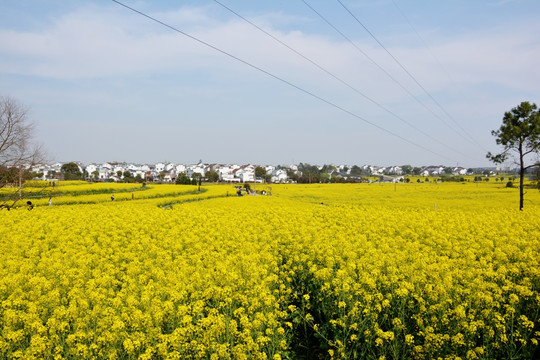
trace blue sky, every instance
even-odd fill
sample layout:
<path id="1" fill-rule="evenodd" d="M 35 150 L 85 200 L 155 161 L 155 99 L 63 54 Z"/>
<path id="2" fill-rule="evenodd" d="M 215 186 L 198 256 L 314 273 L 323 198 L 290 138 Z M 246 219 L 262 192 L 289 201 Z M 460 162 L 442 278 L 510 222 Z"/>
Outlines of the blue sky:
<path id="1" fill-rule="evenodd" d="M 490 131 L 499 128 L 504 113 L 524 101 L 540 103 L 540 2 L 536 0 L 456 0 L 452 1 L 374 0 L 323 0 L 252 1 L 218 0 L 274 37 L 272 38 L 214 1 L 165 1 L 121 0 L 125 4 L 223 51 L 223 53 L 144 17 L 112 1 L 1 0 L 0 5 L 0 95 L 12 97 L 30 108 L 30 119 L 37 124 L 36 139 L 44 145 L 52 160 L 90 162 L 115 161 L 140 162 L 181 162 L 285 164 L 301 162 L 319 164 L 431 165 L 490 166 L 484 154 L 498 151 Z M 341 32 L 336 32 L 320 15 Z"/>

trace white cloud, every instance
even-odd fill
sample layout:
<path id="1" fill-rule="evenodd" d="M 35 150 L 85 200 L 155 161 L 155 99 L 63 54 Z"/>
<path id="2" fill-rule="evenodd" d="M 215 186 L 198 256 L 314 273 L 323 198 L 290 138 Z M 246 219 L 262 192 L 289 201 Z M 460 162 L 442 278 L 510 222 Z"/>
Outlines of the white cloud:
<path id="1" fill-rule="evenodd" d="M 107 13 L 102 8 L 88 8 L 60 18 L 53 26 L 38 32 L 20 32 L 0 30 L 0 41 L 3 54 L 1 64 L 5 72 L 65 79 L 87 78 L 173 71 L 206 66 L 209 71 L 227 66 L 223 55 L 195 41 L 142 17 L 119 10 Z M 507 35 L 505 28 L 494 34 L 470 34 L 469 38 L 452 40 L 433 45 L 432 49 L 458 82 L 493 81 L 500 82 L 507 86 L 518 86 L 531 90 L 538 82 L 539 72 L 534 65 L 540 54 L 535 36 L 540 30 L 537 24 L 534 32 L 527 25 Z M 240 21 L 218 22 L 207 16 L 208 8 L 183 8 L 170 13 L 154 15 L 172 24 L 180 24 L 195 36 L 255 65 L 277 73 L 297 76 L 303 72 L 311 79 L 314 75 L 313 66 L 246 23 Z M 327 69 L 338 74 L 357 74 L 359 83 L 377 84 L 384 75 L 346 43 L 333 42 L 328 39 L 295 31 L 284 33 L 267 28 L 277 37 Z M 399 57 L 404 65 L 432 88 L 441 86 L 441 70 L 424 47 L 388 48 Z M 397 74 L 395 67 L 382 50 L 359 44 L 371 56 Z"/>

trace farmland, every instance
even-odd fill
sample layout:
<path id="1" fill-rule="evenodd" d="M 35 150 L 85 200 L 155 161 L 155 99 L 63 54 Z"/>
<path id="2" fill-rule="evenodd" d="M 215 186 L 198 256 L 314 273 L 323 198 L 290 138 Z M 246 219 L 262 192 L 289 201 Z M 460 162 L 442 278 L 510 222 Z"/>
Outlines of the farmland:
<path id="1" fill-rule="evenodd" d="M 530 359 L 540 340 L 540 192 L 529 189 L 524 211 L 517 211 L 517 190 L 500 183 L 460 183 L 257 185 L 257 190 L 267 190 L 272 196 L 232 196 L 236 190 L 230 185 L 204 185 L 200 193 L 195 185 L 151 185 L 144 189 L 132 184 L 96 184 L 72 183 L 44 189 L 32 202 L 37 206 L 29 212 L 23 207 L 0 211 L 0 358 L 41 359 L 308 359 Z"/>

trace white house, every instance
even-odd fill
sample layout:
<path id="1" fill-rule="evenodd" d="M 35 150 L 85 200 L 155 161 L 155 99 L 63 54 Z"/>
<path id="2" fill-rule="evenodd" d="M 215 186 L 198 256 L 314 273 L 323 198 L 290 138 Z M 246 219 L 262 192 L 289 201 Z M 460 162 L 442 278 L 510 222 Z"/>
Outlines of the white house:
<path id="1" fill-rule="evenodd" d="M 95 176 L 93 174 L 96 170 L 97 172 L 99 168 L 97 164 L 90 164 L 86 166 L 85 171 L 87 172 L 88 176 L 92 178 Z"/>
<path id="2" fill-rule="evenodd" d="M 161 174 L 164 174 L 163 181 L 166 182 L 172 182 L 176 181 L 176 174 L 170 171 L 166 171 Z"/>
<path id="3" fill-rule="evenodd" d="M 132 164 L 128 164 L 127 166 L 127 170 L 133 173 L 134 172 L 135 172 L 141 169 L 142 168 L 138 165 Z"/>
<path id="4" fill-rule="evenodd" d="M 391 166 L 386 169 L 389 174 L 402 175 L 403 172 L 401 166 Z"/>
<path id="5" fill-rule="evenodd" d="M 222 166 L 218 168 L 217 168 L 216 172 L 220 175 L 220 180 L 230 182 L 235 181 L 235 175 L 232 167 L 228 166 Z"/>
<path id="6" fill-rule="evenodd" d="M 136 171 L 131 171 L 131 172 L 133 176 L 133 177 L 137 177 L 139 175 L 143 180 L 145 177 L 146 172 L 141 170 L 134 170 Z"/>
<path id="7" fill-rule="evenodd" d="M 382 167 L 374 166 L 370 166 L 371 174 L 374 175 L 382 175 L 384 172 L 384 168 Z"/>
<path id="8" fill-rule="evenodd" d="M 178 164 L 177 166 L 176 164 L 175 171 L 178 174 L 187 172 L 186 171 L 186 166 L 182 164 Z"/>
<path id="9" fill-rule="evenodd" d="M 123 173 L 124 171 L 128 171 L 126 170 L 128 169 L 121 164 L 114 164 L 113 167 L 112 171 L 115 175 L 119 172 Z"/>
<path id="10" fill-rule="evenodd" d="M 241 171 L 240 174 L 238 174 L 239 177 L 241 182 L 254 182 L 255 180 L 255 173 L 248 170 L 247 171 L 245 170 L 246 171 Z"/>
<path id="11" fill-rule="evenodd" d="M 467 169 L 461 167 L 457 167 L 453 169 L 453 173 L 457 175 L 467 175 Z"/>
<path id="12" fill-rule="evenodd" d="M 434 175 L 436 175 L 435 176 L 443 173 L 444 171 L 444 167 L 442 166 L 427 166 L 429 167 L 424 168 L 422 174 L 427 171 L 428 173 L 428 175 L 424 175 L 422 176 Z"/>
<path id="13" fill-rule="evenodd" d="M 101 167 L 98 171 L 98 179 L 102 180 L 107 179 L 111 177 L 112 173 L 110 169 Z"/>
<path id="14" fill-rule="evenodd" d="M 371 168 L 371 166 L 367 165 L 363 165 L 361 168 L 363 169 L 365 173 L 369 173 L 370 174 L 372 173 Z"/>
<path id="15" fill-rule="evenodd" d="M 270 165 L 268 165 L 264 167 L 266 171 L 267 176 L 268 175 L 271 175 L 275 169 L 277 167 Z"/>
<path id="16" fill-rule="evenodd" d="M 166 170 L 165 169 L 166 164 L 161 162 L 160 162 L 156 164 L 155 163 L 154 170 L 155 172 L 160 173 Z"/>
<path id="17" fill-rule="evenodd" d="M 204 176 L 206 172 L 205 169 L 204 165 L 200 164 L 196 164 L 198 165 L 189 165 L 186 171 L 186 175 L 191 178 L 193 178 L 192 177 L 194 173 L 198 173 Z"/>
<path id="18" fill-rule="evenodd" d="M 273 173 L 272 171 L 271 182 L 276 183 L 283 183 L 287 182 L 288 178 L 286 170 L 282 169 L 278 169 L 280 170 L 274 170 Z"/>
<path id="19" fill-rule="evenodd" d="M 245 182 L 251 182 L 255 181 L 255 166 L 253 165 L 245 165 L 235 170 L 234 169 L 235 177 L 240 179 L 240 181 Z"/>

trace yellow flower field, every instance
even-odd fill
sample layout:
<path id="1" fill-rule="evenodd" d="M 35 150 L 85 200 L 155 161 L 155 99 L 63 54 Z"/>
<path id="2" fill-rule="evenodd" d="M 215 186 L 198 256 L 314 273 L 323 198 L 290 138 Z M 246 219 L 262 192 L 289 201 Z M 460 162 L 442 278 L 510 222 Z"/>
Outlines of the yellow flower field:
<path id="1" fill-rule="evenodd" d="M 47 205 L 48 198 L 32 201 L 38 205 L 30 212 L 23 207 L 0 212 L 0 358 L 13 359 L 487 359 L 531 359 L 540 339 L 540 192 L 528 189 L 524 212 L 517 211 L 518 190 L 505 188 L 504 184 L 472 183 L 411 184 L 365 184 L 257 185 L 257 190 L 267 190 L 272 196 L 225 196 L 236 194 L 232 185 L 205 185 L 200 194 L 195 186 L 153 185 L 143 192 L 118 192 L 115 202 L 104 191 L 55 198 L 51 207 Z"/>

